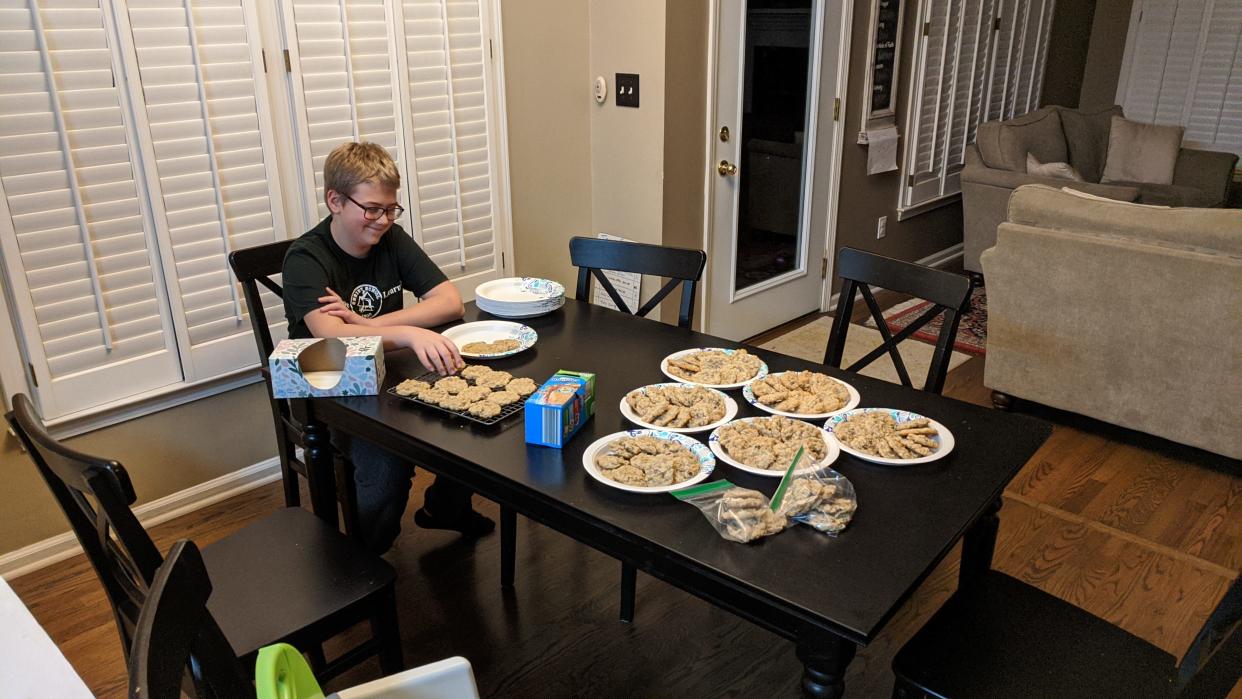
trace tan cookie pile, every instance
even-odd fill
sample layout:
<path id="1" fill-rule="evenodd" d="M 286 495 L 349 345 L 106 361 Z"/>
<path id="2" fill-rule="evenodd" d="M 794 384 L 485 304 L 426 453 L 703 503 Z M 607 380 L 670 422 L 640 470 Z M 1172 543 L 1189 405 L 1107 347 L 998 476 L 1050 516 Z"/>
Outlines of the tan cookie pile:
<path id="1" fill-rule="evenodd" d="M 515 378 L 507 372 L 493 370 L 485 366 L 467 365 L 458 375 L 441 378 L 433 384 L 413 379 L 408 379 L 399 383 L 394 389 L 399 395 L 416 397 L 420 401 L 440 406 L 453 411 L 462 412 L 483 419 L 490 419 L 500 414 L 506 406 L 512 404 L 533 393 L 538 387 L 530 378 Z"/>
<path id="2" fill-rule="evenodd" d="M 850 397 L 844 385 L 821 373 L 806 371 L 791 371 L 767 376 L 751 383 L 750 388 L 760 403 L 780 411 L 802 415 L 820 415 L 839 410 L 845 406 Z"/>
<path id="3" fill-rule="evenodd" d="M 461 347 L 461 351 L 470 354 L 494 354 L 511 351 L 518 348 L 521 343 L 515 339 L 502 339 L 490 342 L 471 342 L 466 344 Z"/>
<path id="4" fill-rule="evenodd" d="M 791 480 L 777 514 L 788 517 L 802 516 L 803 520 L 818 530 L 833 533 L 843 530 L 849 522 L 857 506 L 855 501 L 846 497 L 836 485 L 822 482 L 814 478 L 804 477 Z"/>
<path id="5" fill-rule="evenodd" d="M 919 418 L 899 424 L 888 412 L 876 411 L 854 415 L 836 425 L 833 431 L 836 438 L 846 445 L 856 450 L 884 458 L 912 459 L 932 455 L 939 447 L 938 442 L 932 439 L 937 433 L 927 418 Z"/>
<path id="6" fill-rule="evenodd" d="M 786 516 L 772 512 L 769 506 L 768 498 L 758 491 L 737 487 L 733 487 L 724 492 L 716 507 L 716 518 L 724 527 L 723 536 L 742 543 L 780 532 L 787 526 L 788 520 Z"/>
<path id="7" fill-rule="evenodd" d="M 701 469 L 701 463 L 688 448 L 674 441 L 650 436 L 623 437 L 609 444 L 596 458 L 596 466 L 604 477 L 622 484 L 638 486 L 663 486 L 686 481 L 698 474 Z"/>
<path id="8" fill-rule="evenodd" d="M 696 383 L 714 385 L 734 384 L 746 381 L 754 377 L 759 371 L 762 363 L 759 359 L 742 348 L 731 354 L 718 350 L 700 350 L 668 361 L 668 369 L 673 375 Z"/>
<path id="9" fill-rule="evenodd" d="M 641 422 L 651 425 L 676 428 L 699 427 L 712 424 L 724 418 L 725 406 L 723 398 L 716 392 L 697 386 L 652 386 L 630 392 L 626 397 L 627 404 L 638 416 Z"/>
<path id="10" fill-rule="evenodd" d="M 799 447 L 806 448 L 801 465 L 821 461 L 827 455 L 827 447 L 820 429 L 807 423 L 781 416 L 774 416 L 746 421 L 733 422 L 719 429 L 718 435 L 720 444 L 730 457 L 748 466 L 771 470 L 782 470 L 788 467 Z"/>

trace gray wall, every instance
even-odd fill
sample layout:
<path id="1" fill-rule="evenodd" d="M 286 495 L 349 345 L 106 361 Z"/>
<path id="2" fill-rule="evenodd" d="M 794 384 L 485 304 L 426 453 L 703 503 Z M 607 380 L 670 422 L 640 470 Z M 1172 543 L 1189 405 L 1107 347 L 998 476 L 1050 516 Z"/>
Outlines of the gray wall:
<path id="1" fill-rule="evenodd" d="M 1096 111 L 1110 107 L 1115 103 L 1119 75 L 1123 58 L 1132 6 L 1132 0 L 1097 0 L 1081 84 L 1079 107 L 1086 111 Z"/>
<path id="2" fill-rule="evenodd" d="M 1047 58 L 1040 104 L 1078 107 L 1097 0 L 1076 0 L 1072 2 L 1060 2 L 1056 4 L 1049 40 L 1050 49 Z"/>

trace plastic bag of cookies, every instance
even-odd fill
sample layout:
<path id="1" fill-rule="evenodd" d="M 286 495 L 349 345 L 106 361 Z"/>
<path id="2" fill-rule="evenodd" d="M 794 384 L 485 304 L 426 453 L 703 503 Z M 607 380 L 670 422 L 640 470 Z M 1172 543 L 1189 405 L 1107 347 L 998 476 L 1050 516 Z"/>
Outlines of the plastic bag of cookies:
<path id="1" fill-rule="evenodd" d="M 737 486 L 725 479 L 673 492 L 674 497 L 697 507 L 721 536 L 727 540 L 745 543 L 780 532 L 788 526 L 788 518 L 772 511 L 769 500 L 763 493 Z"/>
<path id="2" fill-rule="evenodd" d="M 851 520 L 858 506 L 856 491 L 852 484 L 845 476 L 829 467 L 814 472 L 784 479 L 773 497 L 777 514 L 792 521 L 805 524 L 830 535 L 835 535 L 844 530 Z"/>

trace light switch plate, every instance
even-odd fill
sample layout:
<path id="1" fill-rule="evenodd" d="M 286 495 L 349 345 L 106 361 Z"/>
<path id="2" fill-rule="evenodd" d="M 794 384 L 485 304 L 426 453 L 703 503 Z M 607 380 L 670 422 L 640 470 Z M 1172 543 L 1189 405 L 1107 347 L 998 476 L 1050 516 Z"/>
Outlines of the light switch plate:
<path id="1" fill-rule="evenodd" d="M 639 74 L 615 73 L 616 97 L 616 105 L 620 107 L 639 107 Z"/>

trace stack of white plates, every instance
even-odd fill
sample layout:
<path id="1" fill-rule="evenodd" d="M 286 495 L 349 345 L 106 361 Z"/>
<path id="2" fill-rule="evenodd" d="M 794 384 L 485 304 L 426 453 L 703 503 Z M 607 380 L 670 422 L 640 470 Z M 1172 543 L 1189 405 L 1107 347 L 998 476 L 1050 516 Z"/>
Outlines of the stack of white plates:
<path id="1" fill-rule="evenodd" d="M 564 287 L 558 282 L 546 279 L 527 277 L 514 277 L 490 281 L 479 285 L 475 290 L 477 306 L 482 310 L 496 316 L 508 318 L 527 318 L 542 315 L 560 308 L 564 303 Z"/>

